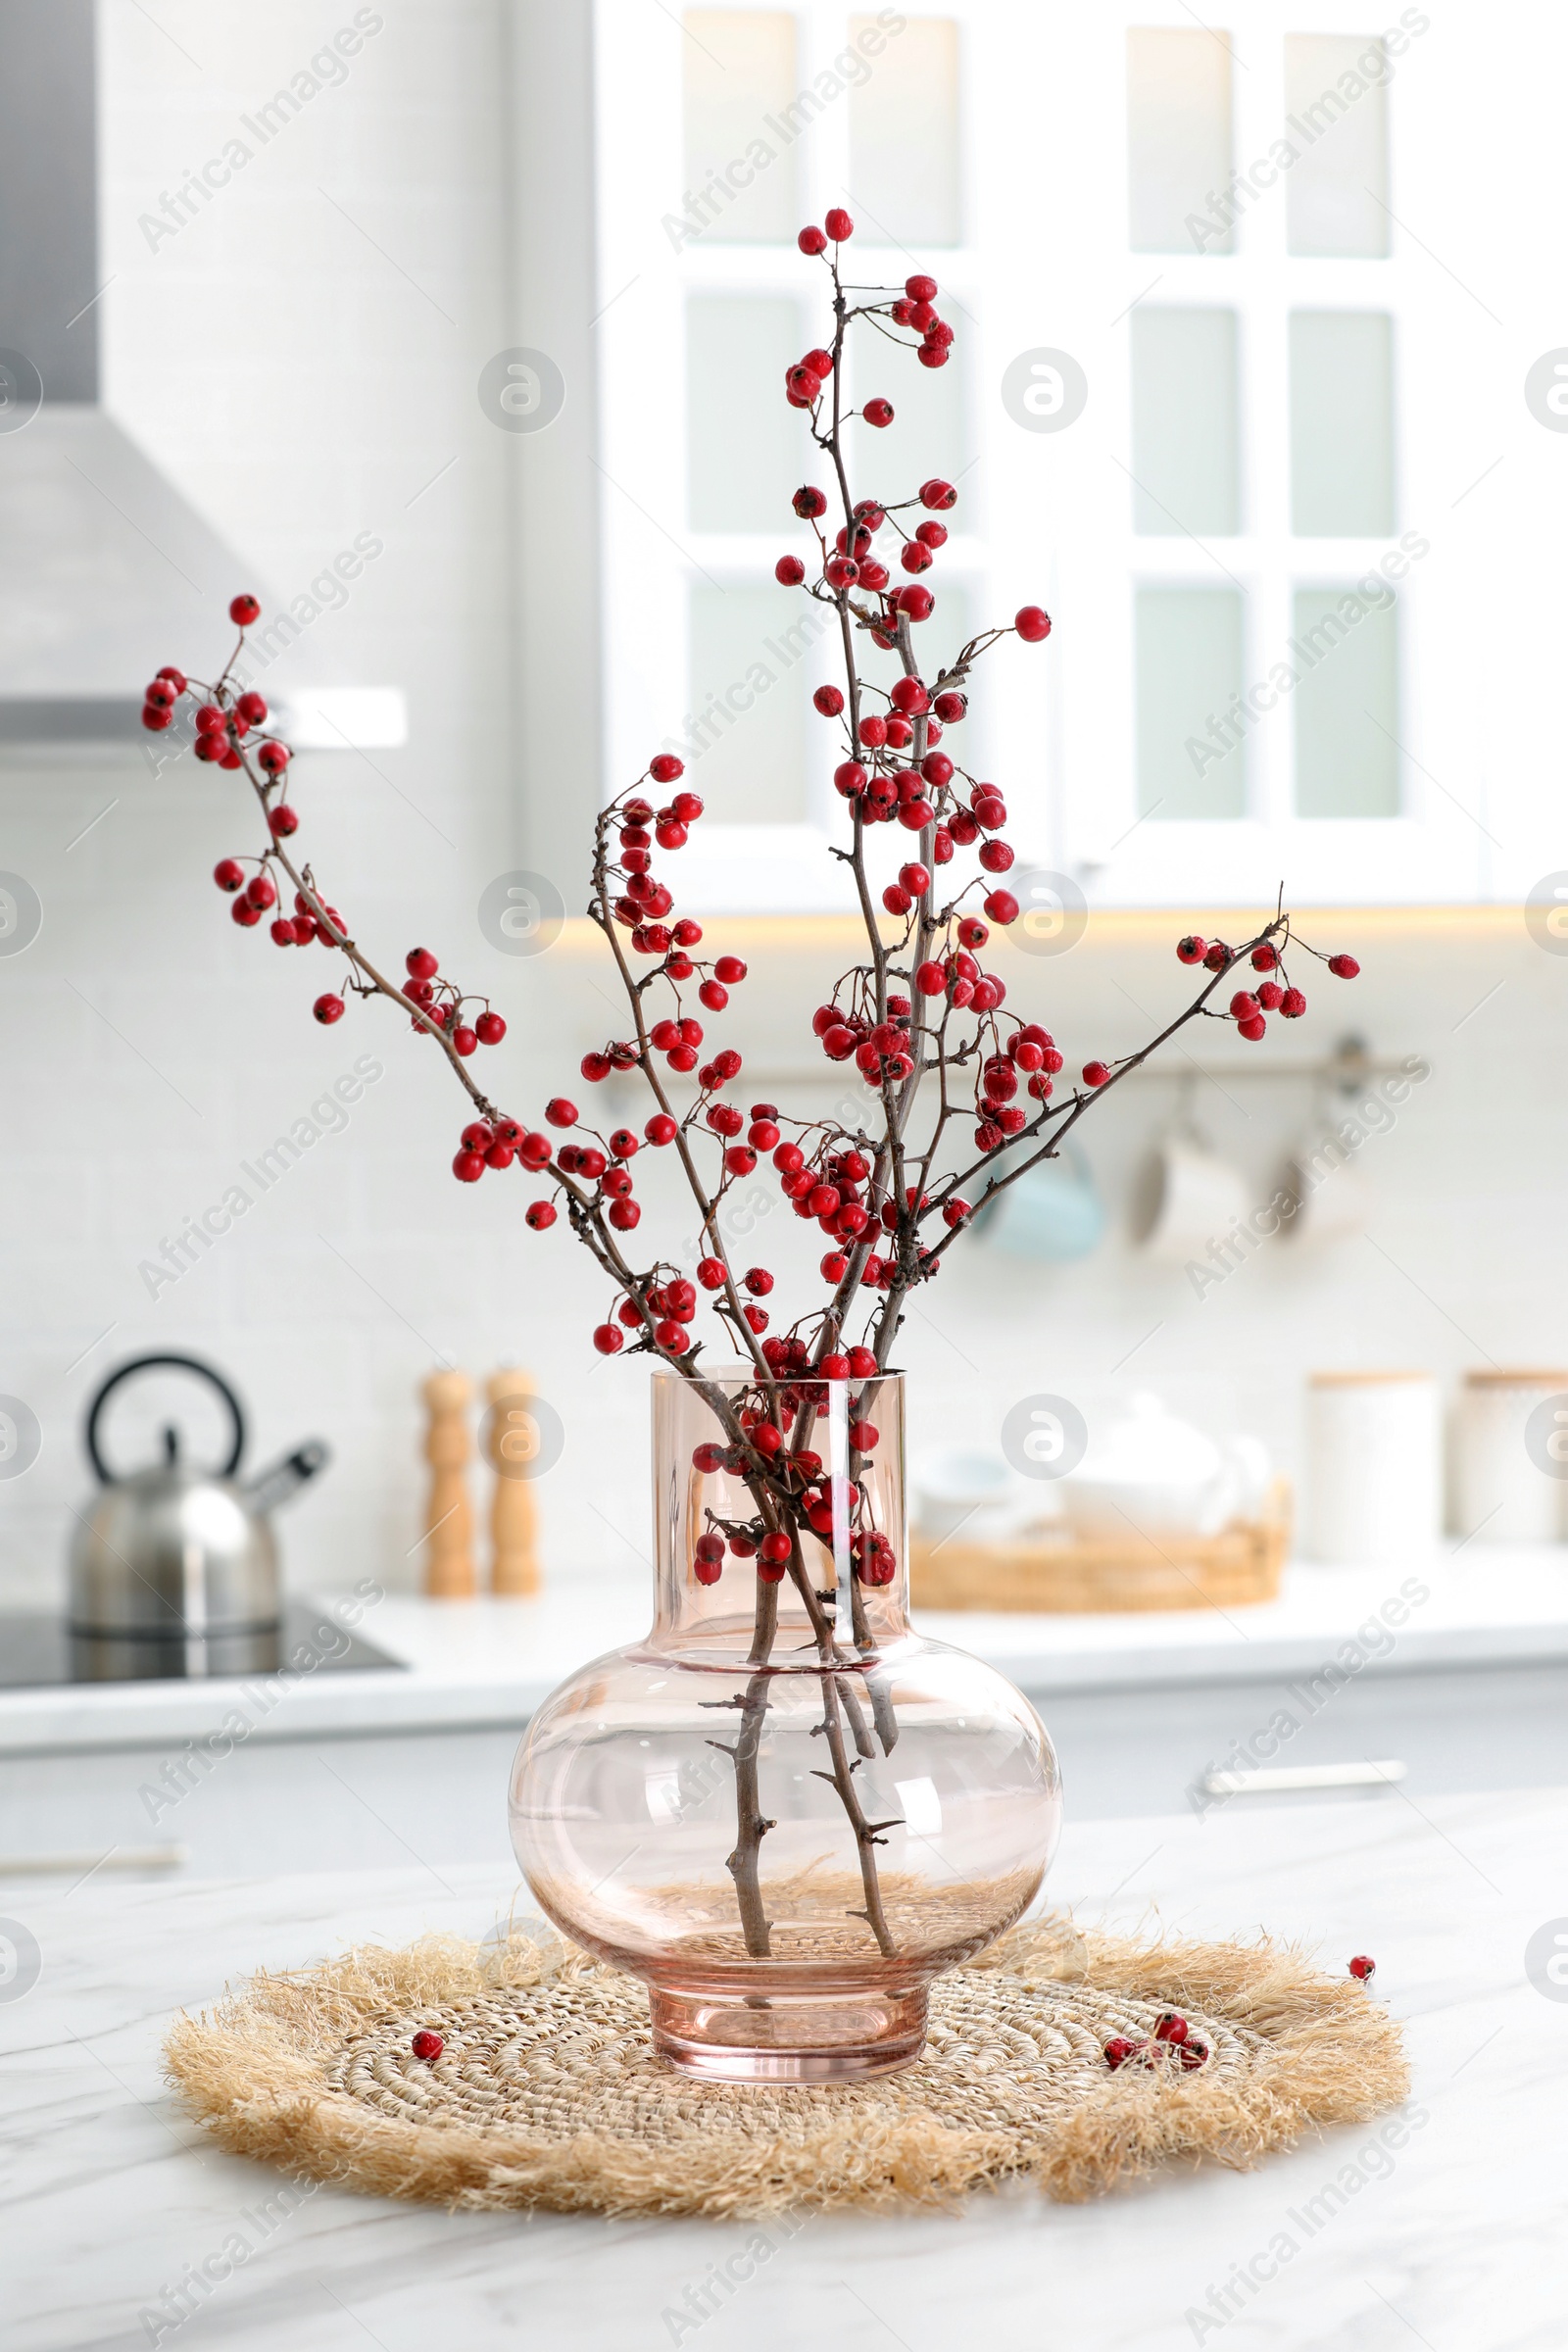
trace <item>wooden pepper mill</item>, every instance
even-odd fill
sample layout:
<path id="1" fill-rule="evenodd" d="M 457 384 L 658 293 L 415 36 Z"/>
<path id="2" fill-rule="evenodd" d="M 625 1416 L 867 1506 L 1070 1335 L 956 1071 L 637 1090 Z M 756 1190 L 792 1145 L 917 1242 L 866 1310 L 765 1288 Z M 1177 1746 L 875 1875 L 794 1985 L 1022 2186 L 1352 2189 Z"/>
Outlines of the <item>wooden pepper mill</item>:
<path id="1" fill-rule="evenodd" d="M 536 1511 L 531 1483 L 523 1468 L 533 1461 L 538 1449 L 537 1426 L 530 1408 L 536 1389 L 529 1375 L 514 1368 L 504 1368 L 491 1375 L 485 1387 L 491 1409 L 485 1424 L 485 1453 L 496 1473 L 492 1508 L 492 1590 L 496 1594 L 515 1596 L 538 1592 L 541 1581 L 536 1550 Z"/>
<path id="2" fill-rule="evenodd" d="M 476 1592 L 472 1518 L 466 1467 L 473 1450 L 466 1414 L 473 1391 L 467 1376 L 457 1370 L 432 1373 L 423 1384 L 422 1395 L 429 1416 L 424 1451 L 431 1473 L 424 1538 L 424 1592 L 435 1597 L 466 1597 Z"/>

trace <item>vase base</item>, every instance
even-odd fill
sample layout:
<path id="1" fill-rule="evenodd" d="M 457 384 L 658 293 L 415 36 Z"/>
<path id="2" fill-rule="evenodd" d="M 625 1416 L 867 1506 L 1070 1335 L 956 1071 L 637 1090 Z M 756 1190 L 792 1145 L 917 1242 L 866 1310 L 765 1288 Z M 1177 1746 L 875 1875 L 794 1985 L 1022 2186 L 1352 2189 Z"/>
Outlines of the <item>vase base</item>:
<path id="1" fill-rule="evenodd" d="M 653 2036 L 657 2053 L 683 2072 L 703 2080 L 775 2084 L 827 2085 L 891 2073 L 912 2063 L 921 2054 L 926 2033 L 927 1990 L 924 1984 L 889 1992 L 742 1995 L 649 1987 Z"/>

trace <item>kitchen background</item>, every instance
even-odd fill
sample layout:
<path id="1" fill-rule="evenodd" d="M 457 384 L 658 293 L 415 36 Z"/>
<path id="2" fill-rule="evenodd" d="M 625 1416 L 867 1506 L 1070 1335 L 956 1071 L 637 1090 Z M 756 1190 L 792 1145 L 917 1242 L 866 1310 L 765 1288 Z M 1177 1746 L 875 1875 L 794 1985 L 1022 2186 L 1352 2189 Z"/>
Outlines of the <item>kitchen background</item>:
<path id="1" fill-rule="evenodd" d="M 209 617 L 155 657 L 210 671 L 227 651 L 221 605 L 241 585 L 302 616 L 301 636 L 260 683 L 399 689 L 407 701 L 407 743 L 300 754 L 298 800 L 328 893 L 387 961 L 419 940 L 494 1000 L 512 1026 L 489 1067 L 503 1097 L 530 1118 L 620 1019 L 582 925 L 528 957 L 500 952 L 479 924 L 479 898 L 498 874 L 535 869 L 577 906 L 601 730 L 601 670 L 638 659 L 633 636 L 582 654 L 598 514 L 572 504 L 595 440 L 594 315 L 617 290 L 592 271 L 591 153 L 542 126 L 586 105 L 588 26 L 488 4 L 329 9 L 284 0 L 259 21 L 166 0 L 155 12 L 111 3 L 99 11 L 103 404 L 245 565 L 200 581 Z M 149 1348 L 190 1348 L 229 1367 L 252 1404 L 258 1458 L 318 1433 L 336 1456 L 285 1528 L 291 1584 L 417 1583 L 419 1382 L 435 1363 L 528 1366 L 566 1433 L 561 1464 L 536 1487 L 549 1579 L 634 1572 L 646 1544 L 646 1428 L 641 1368 L 594 1358 L 587 1334 L 607 1303 L 568 1241 L 524 1230 L 515 1186 L 455 1187 L 453 1089 L 419 1042 L 357 1004 L 331 1032 L 309 1019 L 319 978 L 230 925 L 207 876 L 249 836 L 232 784 L 146 739 L 114 748 L 0 751 L 0 862 L 37 892 L 43 927 L 23 954 L 2 955 L 4 1388 L 37 1415 L 42 1448 L 26 1475 L 0 1480 L 0 1597 L 12 1605 L 59 1597 L 67 1534 L 88 1483 L 78 1433 L 92 1388 L 117 1359 Z M 1527 410 L 1519 384 L 1561 329 L 1530 298 L 1488 344 L 1499 395 L 1486 425 L 1501 483 L 1458 501 L 1487 459 L 1453 465 L 1441 595 L 1468 571 L 1475 632 L 1436 656 L 1477 714 L 1441 765 L 1442 784 L 1506 851 L 1507 901 L 1307 909 L 1305 935 L 1362 960 L 1353 988 L 1322 976 L 1290 1052 L 1317 1055 L 1353 1030 L 1376 1055 L 1431 1067 L 1357 1157 L 1375 1194 L 1366 1232 L 1333 1245 L 1276 1238 L 1199 1298 L 1186 1272 L 1143 1262 L 1125 1235 L 1138 1165 L 1178 1105 L 1166 1079 L 1130 1086 L 1087 1127 L 1084 1154 L 1109 1219 L 1093 1255 L 1052 1266 L 975 1241 L 917 1302 L 906 1333 L 915 1453 L 939 1442 L 990 1446 L 1017 1397 L 1152 1387 L 1197 1418 L 1257 1434 L 1298 1472 L 1305 1376 L 1319 1367 L 1429 1367 L 1452 1387 L 1467 1368 L 1564 1361 L 1562 1025 L 1568 962 L 1518 903 L 1550 868 L 1562 756 L 1548 728 L 1561 587 L 1512 559 L 1554 509 L 1568 447 Z M 1176 936 L 1241 925 L 1193 892 L 1176 907 L 1096 907 L 1068 953 L 998 952 L 1012 999 L 1052 1025 L 1070 1061 L 1133 1049 L 1183 1000 Z M 715 918 L 708 934 L 750 961 L 736 1021 L 760 1094 L 794 1102 L 809 1049 L 803 1017 L 853 954 L 850 931 L 826 913 Z M 1248 1051 L 1215 1029 L 1189 1107 L 1263 1202 L 1286 1153 L 1331 1102 L 1303 1081 L 1236 1077 Z M 147 1265 L 367 1054 L 381 1072 L 221 1240 L 150 1297 Z M 207 203 L 162 209 L 346 24 L 361 45 Z M 518 344 L 560 353 L 567 405 L 548 433 L 502 432 L 474 390 L 487 362 Z M 795 1272 L 817 1254 L 771 1195 L 757 1253 Z M 1466 66 L 1440 23 L 1416 60 L 1434 106 Z M 1019 806 L 1046 787 L 1027 773 L 1003 779 Z M 621 575 L 612 625 L 636 630 Z"/>

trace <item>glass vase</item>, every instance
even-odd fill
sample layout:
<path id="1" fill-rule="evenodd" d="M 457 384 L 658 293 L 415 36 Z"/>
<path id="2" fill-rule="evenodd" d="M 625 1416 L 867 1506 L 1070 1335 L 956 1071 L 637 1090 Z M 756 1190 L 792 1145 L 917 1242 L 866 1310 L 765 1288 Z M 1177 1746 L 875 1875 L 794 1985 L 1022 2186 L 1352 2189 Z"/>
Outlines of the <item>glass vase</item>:
<path id="1" fill-rule="evenodd" d="M 903 1379 L 760 1381 L 744 1369 L 691 1376 L 662 1368 L 652 1376 L 657 1613 L 648 1637 L 583 1666 L 539 1707 L 518 1749 L 511 1787 L 511 1829 L 518 1861 L 544 1913 L 576 1943 L 648 1983 L 655 2047 L 682 2070 L 714 2080 L 826 2082 L 892 2071 L 920 2054 L 931 1979 L 985 1947 L 1019 1917 L 1037 1893 L 1059 1833 L 1061 1786 L 1053 1745 L 1032 1705 L 989 1665 L 914 1631 L 907 1622 Z"/>

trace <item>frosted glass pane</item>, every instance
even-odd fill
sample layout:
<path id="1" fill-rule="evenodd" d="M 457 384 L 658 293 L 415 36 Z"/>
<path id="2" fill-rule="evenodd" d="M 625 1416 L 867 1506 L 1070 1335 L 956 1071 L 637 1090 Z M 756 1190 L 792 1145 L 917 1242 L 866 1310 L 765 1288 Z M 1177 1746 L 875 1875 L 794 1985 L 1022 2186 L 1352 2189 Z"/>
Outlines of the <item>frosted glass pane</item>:
<path id="1" fill-rule="evenodd" d="M 710 242 L 790 243 L 800 225 L 794 121 L 788 113 L 797 95 L 796 25 L 790 13 L 694 9 L 683 17 L 685 224 Z"/>
<path id="2" fill-rule="evenodd" d="M 869 427 L 858 416 L 849 427 L 851 487 L 856 500 L 869 495 L 893 503 L 911 497 L 922 481 L 938 475 L 958 487 L 958 507 L 942 517 L 953 531 L 972 532 L 977 526 L 978 487 L 968 472 L 976 454 L 965 357 L 961 352 L 940 370 L 927 370 L 869 335 L 857 356 L 852 397 L 857 408 L 876 393 L 892 398 L 895 410 L 894 423 L 884 428 Z M 934 569 L 922 578 L 940 593 L 941 556 Z M 905 515 L 906 529 L 912 528 L 917 515 Z M 820 471 L 808 469 L 808 479 L 820 480 Z"/>
<path id="3" fill-rule="evenodd" d="M 690 705 L 685 723 L 687 782 L 703 796 L 710 818 L 724 823 L 786 823 L 804 821 L 807 696 L 810 648 L 823 632 L 823 616 L 798 594 L 773 585 L 716 587 L 698 582 L 690 591 Z"/>
<path id="4" fill-rule="evenodd" d="M 1135 252 L 1234 252 L 1234 228 L 1215 235 L 1208 218 L 1212 199 L 1224 190 L 1233 169 L 1230 34 L 1198 29 L 1134 28 L 1127 35 L 1129 174 L 1129 241 Z M 1194 232 L 1193 216 L 1199 217 L 1203 233 Z"/>
<path id="5" fill-rule="evenodd" d="M 1238 818 L 1246 813 L 1246 747 L 1226 718 L 1227 708 L 1243 690 L 1243 599 L 1231 589 L 1151 588 L 1137 592 L 1136 622 L 1138 799 L 1140 813 L 1159 821 L 1188 818 Z"/>
<path id="6" fill-rule="evenodd" d="M 1382 39 L 1367 34 L 1292 34 L 1285 41 L 1286 134 L 1297 156 L 1286 176 L 1288 249 L 1295 255 L 1380 257 L 1389 253 L 1387 79 L 1391 70 Z"/>
<path id="7" fill-rule="evenodd" d="M 857 221 L 857 242 L 902 246 L 954 246 L 960 242 L 958 129 L 959 78 L 958 27 L 953 20 L 936 17 L 908 17 L 895 37 L 877 17 L 850 19 L 851 48 L 835 62 L 842 71 L 855 59 L 849 95 L 850 183 L 848 205 Z M 875 55 L 868 54 L 867 43 L 879 35 L 883 45 Z"/>
<path id="8" fill-rule="evenodd" d="M 1234 535 L 1240 528 L 1236 314 L 1228 310 L 1139 308 L 1131 318 L 1134 528 L 1142 536 Z"/>
<path id="9" fill-rule="evenodd" d="M 753 296 L 693 296 L 687 303 L 688 515 L 692 529 L 716 533 L 795 528 L 788 500 L 808 471 L 813 452 L 799 413 L 787 407 L 782 390 L 784 370 L 805 349 L 805 324 L 799 304 L 787 298 Z"/>
<path id="10" fill-rule="evenodd" d="M 1293 662 L 1300 678 L 1293 697 L 1296 748 L 1296 808 L 1300 817 L 1396 817 L 1400 809 L 1397 607 L 1394 600 L 1375 606 L 1353 588 L 1298 589 L 1295 598 Z"/>
<path id="11" fill-rule="evenodd" d="M 1395 530 L 1392 319 L 1382 313 L 1298 312 L 1290 318 L 1290 346 L 1293 530 L 1303 536 L 1386 537 Z"/>

